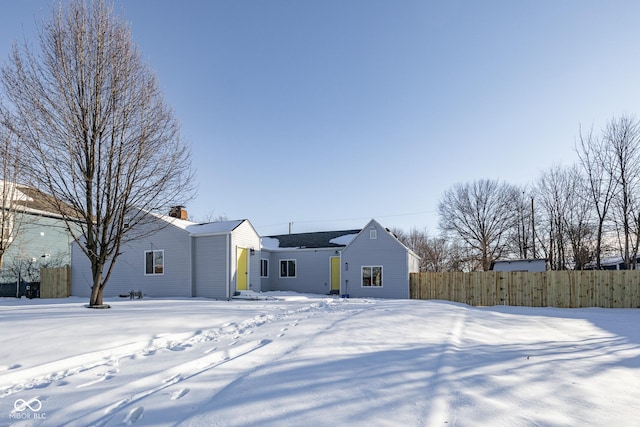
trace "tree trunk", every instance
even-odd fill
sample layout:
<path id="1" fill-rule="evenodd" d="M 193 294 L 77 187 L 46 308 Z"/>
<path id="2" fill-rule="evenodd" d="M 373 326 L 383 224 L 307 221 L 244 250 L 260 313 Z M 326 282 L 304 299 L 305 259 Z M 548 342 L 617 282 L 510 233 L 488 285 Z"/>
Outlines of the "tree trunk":
<path id="1" fill-rule="evenodd" d="M 102 282 L 102 266 L 95 265 L 93 269 L 94 270 L 93 279 L 93 283 L 91 295 L 89 305 L 90 307 L 103 306 L 103 292 L 104 286 Z"/>

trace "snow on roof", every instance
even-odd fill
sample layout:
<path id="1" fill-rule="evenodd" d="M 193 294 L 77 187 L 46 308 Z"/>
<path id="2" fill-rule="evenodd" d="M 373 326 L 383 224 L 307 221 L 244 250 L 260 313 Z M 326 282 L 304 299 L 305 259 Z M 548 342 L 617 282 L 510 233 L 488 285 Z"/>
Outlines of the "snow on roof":
<path id="1" fill-rule="evenodd" d="M 298 246 L 284 246 L 280 247 L 281 243 L 279 239 L 275 237 L 261 237 L 261 249 L 274 251 L 281 250 L 281 251 L 288 250 L 300 249 L 304 247 Z"/>
<path id="2" fill-rule="evenodd" d="M 275 250 L 294 249 L 300 249 L 305 248 L 309 249 L 328 248 L 340 248 L 345 246 L 355 238 L 360 230 L 345 230 L 343 231 L 330 231 L 290 234 L 262 237 L 262 245 L 263 249 Z"/>
<path id="3" fill-rule="evenodd" d="M 169 215 L 158 214 L 154 213 L 155 216 L 175 226 L 184 230 L 193 235 L 219 234 L 231 232 L 245 220 L 240 220 L 222 221 L 206 223 L 198 223 L 169 216 Z"/>
<path id="4" fill-rule="evenodd" d="M 155 215 L 161 219 L 175 226 L 184 230 L 188 230 L 186 229 L 190 226 L 198 224 L 193 222 L 192 221 L 184 220 L 166 215 L 153 214 Z"/>
<path id="5" fill-rule="evenodd" d="M 193 224 L 186 227 L 186 230 L 193 235 L 218 234 L 231 232 L 241 224 L 245 220 L 232 220 L 230 221 L 223 221 L 200 224 Z"/>
<path id="6" fill-rule="evenodd" d="M 261 247 L 264 249 L 268 249 L 272 250 L 281 248 L 279 247 L 280 243 L 278 239 L 277 238 L 267 237 L 261 237 Z"/>
<path id="7" fill-rule="evenodd" d="M 333 244 L 342 246 L 346 246 L 353 241 L 358 234 L 359 233 L 354 233 L 356 234 L 348 234 L 331 239 L 329 242 Z"/>

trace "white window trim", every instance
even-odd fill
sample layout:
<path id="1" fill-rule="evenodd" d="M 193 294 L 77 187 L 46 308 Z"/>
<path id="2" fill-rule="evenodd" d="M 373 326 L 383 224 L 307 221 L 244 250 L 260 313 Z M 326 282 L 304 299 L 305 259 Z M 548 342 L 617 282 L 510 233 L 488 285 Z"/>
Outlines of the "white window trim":
<path id="1" fill-rule="evenodd" d="M 297 276 L 298 269 L 297 268 L 297 260 L 295 259 L 280 259 L 279 262 L 278 266 L 279 272 L 279 277 L 285 279 L 289 279 L 296 278 Z M 294 263 L 295 274 L 292 276 L 289 275 L 285 276 L 282 275 L 282 267 L 281 269 L 282 262 L 286 262 L 293 261 Z"/>
<path id="2" fill-rule="evenodd" d="M 384 286 L 384 279 L 383 266 L 381 265 L 364 265 L 366 266 L 361 266 L 361 287 L 364 288 L 383 288 Z M 371 269 L 376 268 L 380 268 L 381 276 L 381 285 L 379 286 L 369 285 L 365 285 L 364 282 L 364 270 L 365 268 L 369 268 Z M 373 269 L 371 272 L 373 278 Z"/>
<path id="3" fill-rule="evenodd" d="M 263 278 L 269 278 L 269 259 L 267 258 L 261 258 L 260 261 L 260 273 L 261 273 L 260 277 Z M 264 261 L 266 264 L 265 273 L 263 276 L 263 269 L 262 267 Z"/>
<path id="4" fill-rule="evenodd" d="M 370 231 L 370 239 L 372 240 L 377 239 L 377 230 L 375 228 L 371 228 Z"/>
<path id="5" fill-rule="evenodd" d="M 153 250 L 145 250 L 144 253 L 144 266 L 143 264 L 144 272 L 145 276 L 163 276 L 165 271 L 165 263 L 164 250 L 155 249 Z M 155 262 L 155 257 L 153 257 L 152 264 L 152 270 L 154 270 L 154 272 L 150 273 L 147 273 L 146 263 L 147 253 L 154 253 L 157 252 L 161 252 L 162 254 L 162 273 L 155 273 Z"/>

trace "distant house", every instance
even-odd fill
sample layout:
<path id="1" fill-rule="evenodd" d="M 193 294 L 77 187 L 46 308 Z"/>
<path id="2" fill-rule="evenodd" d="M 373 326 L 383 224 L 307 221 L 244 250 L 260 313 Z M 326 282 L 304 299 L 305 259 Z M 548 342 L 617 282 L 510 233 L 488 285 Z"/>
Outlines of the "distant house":
<path id="1" fill-rule="evenodd" d="M 148 238 L 127 244 L 122 250 L 104 294 L 107 298 L 139 291 L 153 297 L 203 297 L 227 299 L 244 290 L 261 291 L 276 290 L 326 294 L 349 294 L 356 297 L 409 298 L 409 272 L 418 271 L 418 257 L 406 247 L 389 231 L 373 219 L 363 230 L 354 230 L 293 234 L 260 238 L 249 220 L 224 221 L 205 224 L 197 224 L 170 216 L 158 216 L 156 220 L 167 225 Z M 89 297 L 91 289 L 90 264 L 75 244 L 72 255 L 72 295 Z"/>
<path id="2" fill-rule="evenodd" d="M 70 251 L 72 238 L 66 227 L 62 217 L 52 209 L 52 197 L 32 187 L 0 180 L 0 187 L 7 196 L 3 217 L 5 243 L 8 247 L 3 257 L 3 261 L 0 270 L 0 296 L 20 296 L 28 293 L 26 288 L 31 283 L 40 281 L 40 267 L 70 265 Z"/>
<path id="3" fill-rule="evenodd" d="M 535 272 L 542 272 L 546 271 L 546 259 L 520 259 L 518 260 L 497 260 L 492 262 L 491 265 L 490 270 L 495 271 L 505 271 L 507 272 L 512 271 Z"/>
<path id="4" fill-rule="evenodd" d="M 625 270 L 625 264 L 624 260 L 620 255 L 615 257 L 610 257 L 602 258 L 600 264 L 600 270 Z M 589 263 L 584 266 L 584 270 L 596 270 L 596 262 L 594 261 Z M 636 260 L 636 269 L 640 269 L 640 255 L 637 255 Z"/>

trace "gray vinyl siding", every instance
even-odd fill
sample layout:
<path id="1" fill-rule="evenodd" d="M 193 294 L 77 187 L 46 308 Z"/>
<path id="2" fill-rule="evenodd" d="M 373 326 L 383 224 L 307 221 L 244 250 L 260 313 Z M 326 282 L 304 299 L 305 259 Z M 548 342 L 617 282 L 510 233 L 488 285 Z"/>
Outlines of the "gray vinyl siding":
<path id="1" fill-rule="evenodd" d="M 20 224 L 10 246 L 4 254 L 3 265 L 0 271 L 0 283 L 15 282 L 19 270 L 24 281 L 35 282 L 40 280 L 39 268 L 47 266 L 58 267 L 70 264 L 71 238 L 62 220 L 56 218 L 26 214 L 18 214 L 14 224 Z"/>
<path id="2" fill-rule="evenodd" d="M 260 259 L 266 259 L 268 263 L 267 277 L 260 277 L 260 281 L 261 291 L 265 292 L 266 291 L 270 291 L 275 290 L 272 285 L 272 281 L 273 273 L 272 269 L 273 261 L 272 262 L 273 256 L 273 252 L 266 250 L 261 250 L 260 255 Z"/>
<path id="3" fill-rule="evenodd" d="M 232 251 L 233 255 L 231 260 L 232 272 L 232 280 L 235 290 L 237 267 L 237 248 L 244 248 L 249 250 L 248 257 L 248 272 L 247 289 L 258 292 L 261 291 L 260 268 L 260 238 L 253 227 L 250 222 L 245 220 L 237 227 L 232 232 Z M 253 248 L 253 254 L 250 253 Z"/>
<path id="4" fill-rule="evenodd" d="M 207 236 L 201 236 L 193 237 L 193 251 L 194 257 L 193 267 L 194 289 L 194 296 L 221 299 L 228 298 L 229 294 L 228 290 L 230 273 L 227 261 L 228 247 L 230 243 L 230 235 L 226 234 L 221 235 Z"/>
<path id="5" fill-rule="evenodd" d="M 330 258 L 336 255 L 336 248 L 328 248 L 326 249 L 300 249 L 288 251 L 282 251 L 280 250 L 271 252 L 270 257 L 269 274 L 270 290 L 288 291 L 292 291 L 304 293 L 329 294 L 330 290 Z M 296 277 L 280 277 L 280 261 L 296 259 Z"/>
<path id="6" fill-rule="evenodd" d="M 154 297 L 192 297 L 191 280 L 191 247 L 189 233 L 177 227 L 170 225 L 163 228 L 146 238 L 130 242 L 123 246 L 104 291 L 104 297 L 115 297 L 119 295 L 127 294 L 131 291 L 142 291 L 145 296 Z M 88 297 L 91 291 L 92 279 L 90 263 L 80 248 L 74 244 L 72 255 L 72 268 L 71 295 Z M 164 250 L 164 269 L 163 274 L 145 275 L 145 252 L 151 250 Z"/>
<path id="7" fill-rule="evenodd" d="M 348 294 L 352 297 L 372 297 L 405 299 L 409 297 L 409 279 L 408 250 L 394 237 L 375 221 L 371 221 L 361 232 L 343 251 L 341 263 L 341 292 Z M 362 266 L 382 266 L 382 287 L 371 286 L 362 287 Z M 370 239 L 370 229 L 376 229 L 376 239 Z"/>

